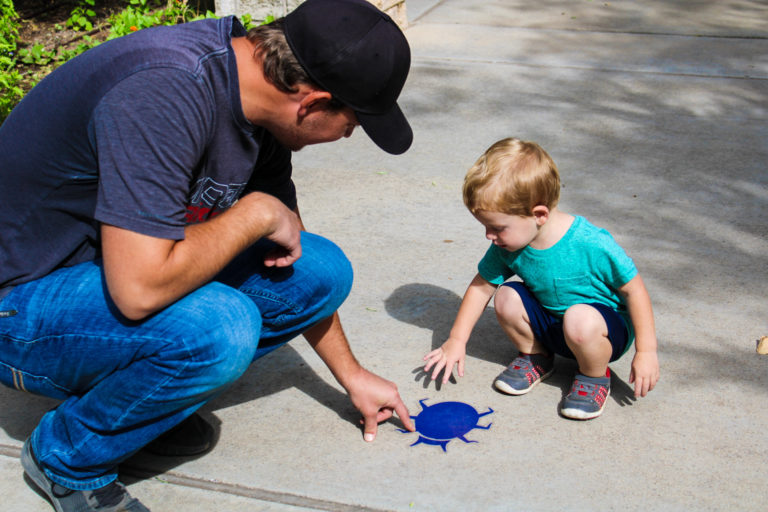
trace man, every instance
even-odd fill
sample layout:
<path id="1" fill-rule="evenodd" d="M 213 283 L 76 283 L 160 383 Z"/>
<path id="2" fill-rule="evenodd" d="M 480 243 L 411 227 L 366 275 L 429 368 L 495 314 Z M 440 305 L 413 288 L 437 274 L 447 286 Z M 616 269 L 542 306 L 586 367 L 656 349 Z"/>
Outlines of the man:
<path id="1" fill-rule="evenodd" d="M 413 135 L 396 101 L 408 73 L 411 54 L 403 34 L 388 17 L 363 0 L 308 0 L 281 21 L 247 32 L 234 17 L 141 31 L 96 47 L 58 69 L 31 91 L 0 128 L 0 257 L 0 381 L 9 386 L 63 400 L 59 406 L 45 415 L 23 447 L 22 463 L 27 474 L 46 493 L 57 510 L 147 510 L 116 481 L 117 464 L 147 445 L 158 453 L 193 454 L 209 448 L 211 430 L 194 412 L 236 380 L 253 360 L 300 334 L 305 336 L 363 414 L 365 440 L 374 440 L 378 423 L 397 413 L 408 430 L 414 427 L 394 384 L 363 369 L 353 357 L 335 311 L 349 293 L 353 272 L 344 254 L 329 240 L 304 232 L 291 179 L 290 150 L 349 136 L 358 124 L 383 149 L 396 155 L 408 149 Z"/>

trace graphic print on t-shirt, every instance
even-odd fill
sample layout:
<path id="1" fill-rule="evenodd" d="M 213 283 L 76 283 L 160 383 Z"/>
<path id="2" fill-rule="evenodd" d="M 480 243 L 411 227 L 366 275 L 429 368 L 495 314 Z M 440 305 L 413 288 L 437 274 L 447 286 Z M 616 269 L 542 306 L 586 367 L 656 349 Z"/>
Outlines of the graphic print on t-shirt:
<path id="1" fill-rule="evenodd" d="M 246 185 L 245 183 L 223 184 L 217 182 L 209 177 L 203 177 L 198 180 L 193 187 L 189 202 L 185 219 L 188 224 L 199 223 L 215 216 L 229 208 L 235 203 L 242 193 Z"/>

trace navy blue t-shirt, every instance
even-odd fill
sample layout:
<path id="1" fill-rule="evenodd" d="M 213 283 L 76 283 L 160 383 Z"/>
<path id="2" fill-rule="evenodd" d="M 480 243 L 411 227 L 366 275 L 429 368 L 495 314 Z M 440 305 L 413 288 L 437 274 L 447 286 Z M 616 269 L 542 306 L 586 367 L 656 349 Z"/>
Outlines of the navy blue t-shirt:
<path id="1" fill-rule="evenodd" d="M 147 29 L 102 44 L 59 67 L 29 93 L 0 127 L 0 289 L 43 277 L 57 268 L 92 260 L 100 256 L 99 223 L 106 223 L 155 237 L 182 240 L 186 224 L 204 221 L 228 208 L 247 191 L 260 190 L 276 196 L 292 209 L 297 203 L 291 176 L 291 154 L 265 130 L 246 121 L 241 109 L 236 63 L 230 40 L 246 33 L 234 16 L 218 20 L 210 19 L 176 26 Z"/>

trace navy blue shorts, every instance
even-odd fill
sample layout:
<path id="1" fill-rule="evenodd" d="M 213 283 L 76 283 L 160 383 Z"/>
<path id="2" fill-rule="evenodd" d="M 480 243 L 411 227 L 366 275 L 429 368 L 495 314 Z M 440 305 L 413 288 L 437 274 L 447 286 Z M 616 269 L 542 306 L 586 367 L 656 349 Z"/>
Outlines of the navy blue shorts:
<path id="1" fill-rule="evenodd" d="M 566 343 L 563 332 L 562 319 L 553 315 L 543 308 L 539 302 L 522 282 L 507 282 L 502 285 L 514 288 L 521 298 L 530 321 L 534 336 L 549 352 L 572 359 L 576 358 Z M 621 315 L 607 305 L 596 303 L 586 304 L 593 307 L 604 317 L 608 330 L 608 337 L 613 348 L 611 362 L 617 360 L 626 350 L 629 336 L 627 327 Z"/>

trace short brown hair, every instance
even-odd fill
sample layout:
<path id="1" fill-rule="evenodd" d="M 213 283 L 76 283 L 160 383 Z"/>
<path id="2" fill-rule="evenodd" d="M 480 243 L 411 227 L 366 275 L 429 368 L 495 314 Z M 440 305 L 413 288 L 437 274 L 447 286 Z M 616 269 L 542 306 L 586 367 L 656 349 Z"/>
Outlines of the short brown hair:
<path id="1" fill-rule="evenodd" d="M 247 39 L 255 45 L 254 56 L 260 58 L 265 79 L 281 91 L 287 93 L 294 93 L 298 91 L 298 84 L 306 84 L 315 89 L 322 89 L 309 76 L 297 59 L 285 37 L 283 17 L 268 24 L 254 27 L 247 32 Z M 329 110 L 338 110 L 344 108 L 343 104 L 333 96 L 326 105 Z"/>
<path id="2" fill-rule="evenodd" d="M 529 216 L 536 205 L 544 205 L 551 209 L 558 205 L 560 190 L 560 178 L 556 165 L 549 155 L 536 143 L 523 141 L 516 138 L 506 138 L 491 145 L 469 170 L 464 180 L 463 191 L 464 203 L 471 212 L 475 213 L 480 210 L 492 211 L 513 215 Z"/>
<path id="3" fill-rule="evenodd" d="M 262 62 L 264 75 L 267 81 L 283 92 L 294 93 L 298 91 L 297 86 L 302 83 L 317 87 L 296 58 L 285 37 L 283 26 L 283 17 L 268 24 L 251 28 L 247 34 L 247 39 L 255 45 L 254 56 L 259 57 Z"/>

